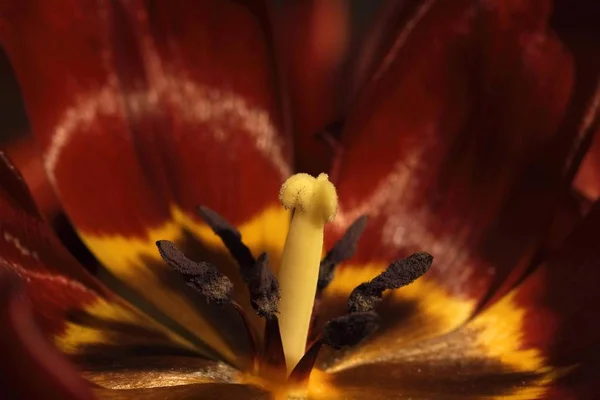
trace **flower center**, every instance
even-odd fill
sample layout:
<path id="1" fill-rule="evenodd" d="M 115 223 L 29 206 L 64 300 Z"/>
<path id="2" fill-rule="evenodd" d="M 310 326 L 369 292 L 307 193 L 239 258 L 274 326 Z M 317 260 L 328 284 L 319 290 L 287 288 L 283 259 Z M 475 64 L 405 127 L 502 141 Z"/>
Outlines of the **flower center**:
<path id="1" fill-rule="evenodd" d="M 233 283 L 211 263 L 191 261 L 169 241 L 161 240 L 156 243 L 161 256 L 170 267 L 182 275 L 188 286 L 219 306 L 233 306 L 246 325 L 248 338 L 255 351 L 255 372 L 268 379 L 297 385 L 307 382 L 321 347 L 325 344 L 337 349 L 358 344 L 378 327 L 379 318 L 374 308 L 381 300 L 384 291 L 408 285 L 429 270 L 433 259 L 428 253 L 417 253 L 405 259 L 395 261 L 377 277 L 356 287 L 349 296 L 348 313 L 327 322 L 307 349 L 307 340 L 313 316 L 315 300 L 333 279 L 336 266 L 352 257 L 356 250 L 358 240 L 366 225 L 366 216 L 359 217 L 321 261 L 324 224 L 334 218 L 337 210 L 337 194 L 325 173 L 316 178 L 306 174 L 298 174 L 289 178 L 283 185 L 280 192 L 280 202 L 293 213 L 283 252 L 278 280 L 273 274 L 269 266 L 268 254 L 264 253 L 255 258 L 236 229 L 217 213 L 205 207 L 198 207 L 199 214 L 221 240 L 237 263 L 241 275 L 249 290 L 251 304 L 255 312 L 266 321 L 262 348 L 258 349 L 258 337 L 242 307 L 232 299 Z"/>

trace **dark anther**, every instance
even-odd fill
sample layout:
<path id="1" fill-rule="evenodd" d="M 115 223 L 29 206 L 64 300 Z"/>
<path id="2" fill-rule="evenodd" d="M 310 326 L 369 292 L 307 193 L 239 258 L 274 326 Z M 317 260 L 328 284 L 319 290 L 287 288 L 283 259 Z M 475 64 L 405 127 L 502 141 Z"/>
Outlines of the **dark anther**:
<path id="1" fill-rule="evenodd" d="M 354 256 L 359 239 L 364 230 L 368 217 L 363 215 L 354 221 L 344 234 L 326 255 L 320 264 L 319 275 L 317 287 L 317 291 L 318 293 L 325 289 L 333 279 L 335 267 L 342 262 L 347 260 Z"/>
<path id="2" fill-rule="evenodd" d="M 253 308 L 260 317 L 271 317 L 278 312 L 278 305 L 280 297 L 278 281 L 270 270 L 268 263 L 268 257 L 266 253 L 261 254 L 257 260 L 254 259 L 249 249 L 242 241 L 242 237 L 238 230 L 217 213 L 204 206 L 199 206 L 198 211 L 204 220 L 220 238 L 238 264 L 242 278 L 249 288 L 251 304 Z"/>
<path id="3" fill-rule="evenodd" d="M 278 281 L 270 270 L 268 256 L 266 253 L 261 253 L 253 267 L 248 269 L 247 273 L 243 276 L 246 281 L 249 289 L 252 307 L 260 317 L 271 318 L 278 312 L 278 307 L 280 296 Z"/>
<path id="4" fill-rule="evenodd" d="M 404 259 L 395 261 L 384 271 L 369 282 L 363 283 L 356 287 L 351 293 L 348 301 L 350 313 L 374 311 L 375 305 L 382 300 L 382 293 L 386 290 L 396 289 L 408 285 L 428 271 L 434 258 L 429 254 L 424 252 L 418 252 Z"/>
<path id="5" fill-rule="evenodd" d="M 333 319 L 326 323 L 323 329 L 323 334 L 322 339 L 324 343 L 336 349 L 353 346 L 359 343 L 378 328 L 378 315 L 374 312 L 354 312 Z"/>
<path id="6" fill-rule="evenodd" d="M 222 274 L 214 265 L 204 262 L 195 262 L 189 259 L 180 251 L 175 246 L 172 242 L 165 240 L 161 240 L 156 242 L 160 254 L 164 261 L 174 270 L 183 275 L 187 285 L 210 300 L 220 303 L 231 301 L 233 285 L 229 278 Z"/>
<path id="7" fill-rule="evenodd" d="M 238 263 L 242 269 L 242 275 L 244 267 L 246 267 L 254 265 L 255 261 L 249 249 L 242 241 L 240 232 L 216 212 L 204 206 L 197 207 L 197 211 L 204 221 L 208 224 L 215 234 L 219 236 L 230 253 Z"/>

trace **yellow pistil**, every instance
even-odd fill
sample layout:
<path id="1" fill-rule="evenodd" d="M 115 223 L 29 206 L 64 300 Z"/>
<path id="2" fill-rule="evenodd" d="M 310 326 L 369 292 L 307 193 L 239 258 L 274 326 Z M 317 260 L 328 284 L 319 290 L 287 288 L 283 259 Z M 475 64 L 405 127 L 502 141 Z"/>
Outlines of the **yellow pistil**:
<path id="1" fill-rule="evenodd" d="M 283 185 L 280 192 L 280 201 L 285 208 L 293 211 L 292 220 L 283 251 L 279 273 L 279 281 L 281 297 L 279 308 L 279 324 L 288 373 L 290 373 L 304 354 L 316 290 L 323 245 L 323 236 L 324 224 L 334 219 L 337 209 L 337 196 L 335 188 L 324 173 L 315 178 L 307 174 L 296 174 L 288 179 Z"/>

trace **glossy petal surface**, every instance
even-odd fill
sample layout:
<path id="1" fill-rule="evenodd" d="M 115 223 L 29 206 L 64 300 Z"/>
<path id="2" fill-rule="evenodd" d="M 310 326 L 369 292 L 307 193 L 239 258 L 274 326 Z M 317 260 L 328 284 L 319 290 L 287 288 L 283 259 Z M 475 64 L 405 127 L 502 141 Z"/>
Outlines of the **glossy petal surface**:
<path id="1" fill-rule="evenodd" d="M 120 390 L 158 388 L 205 383 L 232 383 L 238 371 L 224 364 L 200 358 L 166 353 L 162 354 L 158 351 L 149 351 L 147 355 L 142 354 L 118 357 L 114 357 L 109 354 L 104 354 L 95 359 L 82 360 L 81 367 L 83 376 L 91 382 L 106 389 L 116 389 Z"/>
<path id="2" fill-rule="evenodd" d="M 472 332 L 462 331 L 423 342 L 417 346 L 411 346 L 389 353 L 387 359 L 369 360 L 357 355 L 342 359 L 325 370 L 329 373 L 328 382 L 339 398 L 369 398 L 368 393 L 373 393 L 376 387 L 378 398 L 384 399 L 476 399 L 533 399 L 543 393 L 544 375 L 533 372 L 522 372 L 503 362 L 486 354 L 484 347 L 477 342 L 477 336 Z"/>
<path id="3" fill-rule="evenodd" d="M 270 395 L 255 387 L 247 385 L 225 384 L 215 384 L 188 385 L 180 386 L 173 388 L 166 387 L 149 389 L 115 390 L 98 389 L 95 392 L 99 399 L 118 400 L 139 399 L 141 398 L 151 400 L 191 400 L 196 399 L 219 400 L 232 400 L 243 399 L 254 400 L 271 399 Z"/>
<path id="4" fill-rule="evenodd" d="M 336 222 L 343 226 L 364 212 L 371 217 L 353 265 L 342 267 L 338 287 L 350 288 L 361 277 L 366 281 L 389 260 L 422 250 L 434 255 L 434 266 L 424 278 L 398 293 L 399 300 L 382 312 L 396 315 L 392 328 L 379 332 L 402 342 L 403 331 L 413 336 L 418 329 L 426 336 L 447 332 L 464 322 L 491 291 L 497 290 L 512 270 L 524 270 L 545 233 L 552 216 L 566 155 L 562 153 L 575 133 L 558 130 L 571 92 L 573 71 L 571 57 L 546 24 L 550 15 L 550 2 L 531 3 L 520 1 L 453 2 L 424 1 L 396 37 L 392 47 L 361 97 L 342 137 L 344 156 L 341 161 L 338 189 L 341 205 Z M 343 297 L 344 290 L 336 288 L 335 278 L 328 295 L 333 299 Z M 416 315 L 425 316 L 424 310 L 430 310 L 436 317 L 413 323 Z"/>

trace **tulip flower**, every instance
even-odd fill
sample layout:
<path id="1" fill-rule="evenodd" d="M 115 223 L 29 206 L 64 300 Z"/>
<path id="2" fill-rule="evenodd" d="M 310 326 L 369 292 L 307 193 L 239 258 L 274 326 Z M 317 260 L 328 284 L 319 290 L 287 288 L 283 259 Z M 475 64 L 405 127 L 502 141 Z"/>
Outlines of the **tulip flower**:
<path id="1" fill-rule="evenodd" d="M 0 389 L 8 398 L 105 399 L 300 399 L 590 399 L 597 395 L 600 328 L 596 327 L 600 258 L 600 204 L 575 196 L 571 185 L 598 129 L 598 34 L 595 3 L 542 0 L 434 0 L 386 2 L 355 58 L 350 56 L 347 15 L 342 1 L 296 3 L 279 15 L 268 1 L 25 0 L 0 2 L 0 40 L 14 68 L 49 181 L 82 240 L 103 266 L 94 277 L 57 240 L 36 206 L 19 172 L 6 157 L 0 157 Z"/>

